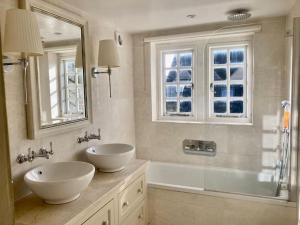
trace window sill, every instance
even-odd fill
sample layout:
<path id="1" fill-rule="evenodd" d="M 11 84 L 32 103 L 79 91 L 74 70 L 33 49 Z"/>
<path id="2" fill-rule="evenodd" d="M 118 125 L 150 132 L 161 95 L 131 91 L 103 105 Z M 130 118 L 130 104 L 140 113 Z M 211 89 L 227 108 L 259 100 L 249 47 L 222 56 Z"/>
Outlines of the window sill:
<path id="1" fill-rule="evenodd" d="M 253 123 L 251 122 L 225 122 L 207 121 L 198 121 L 192 120 L 194 121 L 184 120 L 174 120 L 164 119 L 160 119 L 158 120 L 152 120 L 152 122 L 163 123 L 168 123 L 185 124 L 195 124 L 212 125 L 225 125 L 242 126 L 253 126 Z"/>

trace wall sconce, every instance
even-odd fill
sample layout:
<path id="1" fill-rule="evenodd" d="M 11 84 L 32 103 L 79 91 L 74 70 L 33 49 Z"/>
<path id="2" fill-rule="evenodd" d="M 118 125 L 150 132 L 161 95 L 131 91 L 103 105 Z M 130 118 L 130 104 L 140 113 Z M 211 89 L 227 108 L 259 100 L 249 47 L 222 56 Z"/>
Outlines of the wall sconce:
<path id="1" fill-rule="evenodd" d="M 37 20 L 34 14 L 28 10 L 20 9 L 11 9 L 6 11 L 6 18 L 4 38 L 3 53 L 10 54 L 21 53 L 21 58 L 16 62 L 6 62 L 2 64 L 5 66 L 19 65 L 23 66 L 25 79 L 24 78 L 25 98 L 25 104 L 27 104 L 27 90 L 26 81 L 28 62 L 28 56 L 36 56 L 43 55 L 43 51 L 42 42 L 40 37 L 40 33 Z"/>
<path id="2" fill-rule="evenodd" d="M 117 46 L 114 40 L 101 40 L 99 43 L 98 61 L 98 65 L 101 69 L 102 68 L 108 69 L 105 71 L 100 71 L 95 67 L 92 68 L 92 77 L 96 78 L 97 76 L 95 75 L 100 74 L 108 74 L 109 78 L 109 87 L 110 99 L 111 97 L 111 74 L 112 70 L 110 69 L 120 67 L 120 63 Z"/>

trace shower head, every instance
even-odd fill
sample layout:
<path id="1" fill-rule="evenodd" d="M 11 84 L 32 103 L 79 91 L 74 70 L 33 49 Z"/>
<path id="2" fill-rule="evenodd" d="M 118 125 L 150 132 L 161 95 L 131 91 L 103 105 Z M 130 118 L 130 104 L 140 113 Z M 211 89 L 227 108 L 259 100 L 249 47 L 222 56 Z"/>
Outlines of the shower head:
<path id="1" fill-rule="evenodd" d="M 228 20 L 230 20 L 236 22 L 240 22 L 246 20 L 251 17 L 251 14 L 248 9 L 240 8 L 239 9 L 235 9 L 228 12 Z"/>

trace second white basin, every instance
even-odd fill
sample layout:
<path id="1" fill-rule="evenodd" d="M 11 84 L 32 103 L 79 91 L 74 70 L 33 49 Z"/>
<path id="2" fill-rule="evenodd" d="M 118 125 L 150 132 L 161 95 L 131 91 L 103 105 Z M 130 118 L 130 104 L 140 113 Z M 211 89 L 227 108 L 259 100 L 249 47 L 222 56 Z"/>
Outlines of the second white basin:
<path id="1" fill-rule="evenodd" d="M 126 164 L 132 159 L 135 153 L 135 149 L 134 146 L 126 144 L 121 144 L 116 143 L 112 144 L 104 144 L 91 147 L 86 150 L 87 158 L 88 156 L 89 161 L 95 165 L 100 171 L 105 172 L 116 172 L 121 170 L 125 168 Z"/>
<path id="2" fill-rule="evenodd" d="M 87 188 L 93 177 L 95 172 L 95 167 L 89 163 L 77 161 L 72 161 L 70 162 L 65 162 L 51 163 L 40 166 L 33 169 L 26 173 L 24 177 L 25 182 L 28 186 L 36 195 L 45 200 L 46 203 L 53 204 L 61 204 L 66 203 L 72 201 L 76 199 L 80 196 L 80 192 Z"/>

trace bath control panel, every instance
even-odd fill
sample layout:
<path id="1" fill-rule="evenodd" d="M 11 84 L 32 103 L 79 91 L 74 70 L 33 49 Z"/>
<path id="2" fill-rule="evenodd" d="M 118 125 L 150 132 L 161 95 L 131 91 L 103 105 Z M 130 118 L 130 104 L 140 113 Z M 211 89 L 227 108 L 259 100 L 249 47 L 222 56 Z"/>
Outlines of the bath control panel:
<path id="1" fill-rule="evenodd" d="M 185 139 L 183 142 L 183 151 L 187 154 L 194 154 L 210 156 L 215 156 L 216 154 L 216 143 L 213 141 L 205 141 L 199 140 Z"/>

